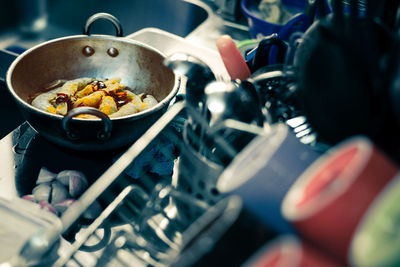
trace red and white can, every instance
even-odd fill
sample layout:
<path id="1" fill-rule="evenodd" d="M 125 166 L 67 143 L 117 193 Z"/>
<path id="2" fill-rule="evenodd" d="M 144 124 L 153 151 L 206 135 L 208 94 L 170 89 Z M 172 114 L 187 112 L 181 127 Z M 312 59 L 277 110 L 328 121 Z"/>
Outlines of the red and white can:
<path id="1" fill-rule="evenodd" d="M 380 151 L 368 138 L 360 136 L 351 138 L 331 149 L 311 165 L 292 186 L 286 195 L 282 204 L 282 212 L 284 217 L 293 224 L 296 229 L 303 237 L 342 261 L 346 263 L 351 240 L 356 228 L 369 206 L 382 189 L 395 177 L 399 170 L 397 166 Z"/>

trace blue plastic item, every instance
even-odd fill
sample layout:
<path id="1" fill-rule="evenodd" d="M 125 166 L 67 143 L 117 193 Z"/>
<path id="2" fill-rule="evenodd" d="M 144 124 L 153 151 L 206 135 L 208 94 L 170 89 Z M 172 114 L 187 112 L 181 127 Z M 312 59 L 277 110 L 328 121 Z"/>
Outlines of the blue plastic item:
<path id="1" fill-rule="evenodd" d="M 282 201 L 290 188 L 297 179 L 321 154 L 310 147 L 300 142 L 285 124 L 275 124 L 274 129 L 272 134 L 268 136 L 261 136 L 257 137 L 244 149 L 240 153 L 225 170 L 220 177 L 217 184 L 217 189 L 223 194 L 231 194 L 240 196 L 243 200 L 244 208 L 253 214 L 263 223 L 276 232 L 281 233 L 294 233 L 294 229 L 290 223 L 284 219 L 281 210 Z"/>
<path id="2" fill-rule="evenodd" d="M 259 15 L 258 7 L 260 0 L 241 0 L 241 7 L 244 14 L 247 18 L 249 27 L 250 34 L 252 38 L 256 38 L 260 35 L 267 36 L 272 34 L 277 33 L 281 39 L 287 41 L 292 33 L 298 31 L 303 32 L 309 28 L 310 24 L 310 19 L 303 12 L 304 9 L 301 9 L 299 4 L 290 6 L 291 2 L 297 2 L 295 1 L 283 1 L 283 3 L 287 9 L 293 12 L 297 13 L 285 24 L 278 24 L 266 21 L 267 20 L 262 19 L 260 13 Z M 289 2 L 286 5 L 285 2 Z"/>
<path id="3" fill-rule="evenodd" d="M 12 45 L 7 47 L 6 46 L 5 50 L 18 54 L 21 54 L 26 51 L 26 49 L 19 46 Z"/>
<path id="4" fill-rule="evenodd" d="M 283 64 L 285 60 L 287 46 L 278 36 L 278 34 L 274 34 L 270 35 L 261 40 L 255 48 L 250 51 L 245 55 L 245 59 L 252 73 L 253 73 L 263 66 L 277 64 Z"/>

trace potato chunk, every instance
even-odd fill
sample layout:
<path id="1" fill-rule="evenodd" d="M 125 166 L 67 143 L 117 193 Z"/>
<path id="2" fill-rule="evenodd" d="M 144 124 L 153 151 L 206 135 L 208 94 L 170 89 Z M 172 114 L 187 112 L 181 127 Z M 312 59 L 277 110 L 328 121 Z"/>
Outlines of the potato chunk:
<path id="1" fill-rule="evenodd" d="M 115 102 L 113 97 L 109 96 L 104 96 L 102 99 L 101 103 L 99 107 L 99 110 L 108 115 L 109 115 L 118 111 L 117 105 Z"/>

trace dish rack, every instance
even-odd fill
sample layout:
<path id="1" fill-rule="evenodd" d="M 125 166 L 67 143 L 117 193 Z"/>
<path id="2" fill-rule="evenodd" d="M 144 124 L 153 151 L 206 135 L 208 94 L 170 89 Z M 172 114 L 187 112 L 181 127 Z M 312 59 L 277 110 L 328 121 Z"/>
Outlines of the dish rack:
<path id="1" fill-rule="evenodd" d="M 243 209 L 240 197 L 220 195 L 216 187 L 217 179 L 226 166 L 226 157 L 234 157 L 238 152 L 221 133 L 221 129 L 234 131 L 253 137 L 264 132 L 262 128 L 232 120 L 227 120 L 213 130 L 206 127 L 207 123 L 197 111 L 187 105 L 183 101 L 174 104 L 145 134 L 117 159 L 113 165 L 97 179 L 75 204 L 68 208 L 61 218 L 64 228 L 63 237 L 70 242 L 60 241 L 64 249 L 59 249 L 59 256 L 52 266 L 190 266 L 211 250 L 213 246 L 238 218 Z M 84 215 L 91 212 L 91 208 L 96 205 L 102 206 L 102 212 L 91 220 L 83 219 Z M 216 160 L 222 153 L 226 153 L 224 162 Z"/>
<path id="2" fill-rule="evenodd" d="M 223 195 L 217 189 L 218 178 L 230 163 L 251 140 L 260 135 L 271 135 L 273 130 L 271 124 L 284 121 L 293 131 L 302 143 L 315 145 L 315 135 L 306 122 L 292 107 L 292 91 L 290 87 L 292 83 L 284 70 L 274 70 L 253 78 L 252 83 L 230 84 L 213 83 L 225 90 L 207 96 L 222 106 L 227 102 L 226 116 L 221 116 L 209 107 L 196 106 L 186 102 L 178 95 L 176 101 L 157 122 L 131 146 L 117 158 L 113 164 L 91 185 L 79 199 L 61 215 L 63 239 L 48 243 L 60 246 L 57 259 L 50 266 L 192 266 L 197 262 L 207 265 L 204 260 L 208 255 L 217 253 L 220 247 L 229 247 L 228 258 L 237 264 L 237 257 L 244 261 L 257 248 L 272 237 L 266 228 L 242 208 L 241 198 L 229 194 Z M 235 240 L 239 240 L 238 251 L 232 252 L 231 244 Z M 255 95 L 261 96 L 260 105 L 254 106 L 255 100 Z M 226 86 L 234 86 L 237 91 L 233 93 Z M 220 239 L 229 240 L 221 245 Z M 242 240 L 247 242 L 243 249 Z M 242 250 L 247 250 L 246 254 L 241 254 Z M 210 101 L 202 105 L 210 105 Z M 228 264 L 225 256 L 224 264 Z M 241 234 L 246 236 L 237 238 Z"/>

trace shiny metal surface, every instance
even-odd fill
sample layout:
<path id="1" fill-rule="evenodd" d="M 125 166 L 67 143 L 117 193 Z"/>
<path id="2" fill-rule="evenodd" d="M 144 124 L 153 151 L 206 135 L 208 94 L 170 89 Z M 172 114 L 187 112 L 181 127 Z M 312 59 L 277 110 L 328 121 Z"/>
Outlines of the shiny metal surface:
<path id="1" fill-rule="evenodd" d="M 178 36 L 156 28 L 147 28 L 129 35 L 126 38 L 132 39 L 152 46 L 168 56 L 177 53 L 183 53 L 195 56 L 209 66 L 215 75 L 217 80 L 229 80 L 230 78 L 224 66 L 221 58 L 216 50 L 216 47 L 208 47 L 191 40 L 184 38 Z M 215 42 L 211 42 L 209 46 L 215 46 Z"/>
<path id="2" fill-rule="evenodd" d="M 194 56 L 182 53 L 175 53 L 165 58 L 164 63 L 165 65 L 173 70 L 175 74 L 180 75 L 187 77 L 185 98 L 188 104 L 189 104 L 196 108 L 201 108 L 203 103 L 202 103 L 204 96 L 204 89 L 207 84 L 215 80 L 215 76 L 208 65 L 196 57 Z"/>
<path id="3" fill-rule="evenodd" d="M 180 86 L 180 78 L 162 64 L 164 58 L 161 53 L 146 45 L 121 38 L 102 35 L 92 36 L 79 35 L 61 38 L 49 41 L 34 47 L 23 54 L 12 63 L 7 74 L 7 84 L 12 95 L 19 105 L 24 116 L 37 131 L 51 141 L 65 147 L 80 150 L 105 150 L 132 144 L 153 123 L 160 117 L 176 94 Z M 98 127 L 102 124 L 97 120 L 80 120 L 74 119 L 72 124 L 75 131 L 79 131 L 80 138 L 76 140 L 66 139 L 66 133 L 59 124 L 62 119 L 60 115 L 51 114 L 30 105 L 29 100 L 32 95 L 41 92 L 43 85 L 61 78 L 69 80 L 82 77 L 121 78 L 121 82 L 137 93 L 146 93 L 154 96 L 160 102 L 153 107 L 142 112 L 113 119 L 113 130 L 109 139 L 105 141 L 97 140 Z M 117 57 L 109 56 L 106 51 L 111 47 L 120 51 Z M 81 52 L 88 46 L 94 48 L 94 53 L 90 55 Z"/>
<path id="4" fill-rule="evenodd" d="M 159 102 L 169 95 L 174 84 L 174 80 L 172 72 L 161 65 L 164 56 L 156 50 L 149 46 L 123 39 L 105 35 L 97 36 L 76 35 L 62 38 L 43 43 L 33 48 L 17 58 L 9 68 L 7 80 L 8 86 L 16 93 L 19 99 L 28 102 L 29 96 L 41 91 L 42 86 L 50 81 L 54 81 L 62 77 L 66 79 L 73 79 L 77 77 L 120 77 L 122 83 L 138 92 L 145 92 L 153 95 Z M 111 47 L 118 49 L 119 53 L 117 58 L 113 59 L 105 52 Z M 88 46 L 94 48 L 94 53 L 88 56 L 82 53 L 82 49 Z"/>

